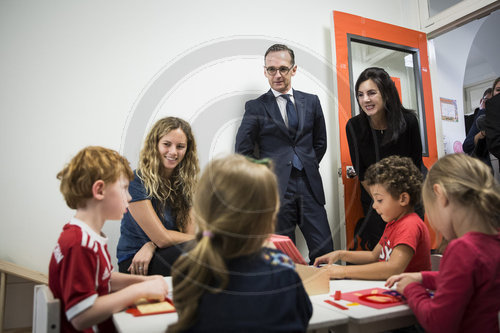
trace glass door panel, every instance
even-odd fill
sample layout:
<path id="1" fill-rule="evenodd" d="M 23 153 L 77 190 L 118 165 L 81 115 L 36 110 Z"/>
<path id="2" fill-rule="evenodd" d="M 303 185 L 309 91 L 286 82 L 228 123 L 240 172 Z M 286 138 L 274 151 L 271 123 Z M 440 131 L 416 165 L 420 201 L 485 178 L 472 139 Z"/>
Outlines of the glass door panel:
<path id="1" fill-rule="evenodd" d="M 423 112 L 420 67 L 418 49 L 403 46 L 353 35 L 348 35 L 350 81 L 351 91 L 351 100 L 352 116 L 359 114 L 360 110 L 356 98 L 356 93 L 354 92 L 355 82 L 363 70 L 369 67 L 379 67 L 385 69 L 394 81 L 398 90 L 403 106 L 416 112 L 417 117 L 419 120 L 423 151 L 423 156 L 428 156 L 426 128 L 423 124 L 425 124 L 425 112 Z"/>

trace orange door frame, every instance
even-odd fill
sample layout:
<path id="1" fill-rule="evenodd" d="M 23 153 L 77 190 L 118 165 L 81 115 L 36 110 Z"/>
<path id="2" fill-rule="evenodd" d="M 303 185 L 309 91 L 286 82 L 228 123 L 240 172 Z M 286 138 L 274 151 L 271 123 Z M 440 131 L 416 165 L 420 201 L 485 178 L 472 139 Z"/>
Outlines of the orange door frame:
<path id="1" fill-rule="evenodd" d="M 425 112 L 425 123 L 427 138 L 428 156 L 423 157 L 424 164 L 429 168 L 438 159 L 431 83 L 428 60 L 427 45 L 427 39 L 425 33 L 337 11 L 333 11 L 334 33 L 335 42 L 339 116 L 339 126 L 341 154 L 342 178 L 344 186 L 344 200 L 346 224 L 346 245 L 348 249 L 353 247 L 354 230 L 356 223 L 363 215 L 360 199 L 359 182 L 357 178 L 350 179 L 346 177 L 346 167 L 352 165 L 349 152 L 345 128 L 347 122 L 351 117 L 351 107 L 348 48 L 348 34 L 369 38 L 413 48 L 419 49 L 420 57 L 423 100 L 423 108 Z M 426 216 L 425 221 L 429 228 L 432 248 L 436 248 L 440 244 L 441 237 L 434 232 L 430 226 Z"/>

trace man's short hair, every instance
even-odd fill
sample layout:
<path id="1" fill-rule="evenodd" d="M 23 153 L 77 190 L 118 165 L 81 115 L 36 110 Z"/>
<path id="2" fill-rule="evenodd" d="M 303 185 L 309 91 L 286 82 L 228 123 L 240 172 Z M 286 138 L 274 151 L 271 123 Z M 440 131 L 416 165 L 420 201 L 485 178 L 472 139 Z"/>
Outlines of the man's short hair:
<path id="1" fill-rule="evenodd" d="M 266 58 L 269 53 L 273 52 L 286 51 L 290 54 L 291 60 L 291 65 L 295 65 L 295 60 L 294 51 L 287 46 L 283 44 L 275 44 L 270 47 L 267 50 L 265 54 L 264 59 Z"/>

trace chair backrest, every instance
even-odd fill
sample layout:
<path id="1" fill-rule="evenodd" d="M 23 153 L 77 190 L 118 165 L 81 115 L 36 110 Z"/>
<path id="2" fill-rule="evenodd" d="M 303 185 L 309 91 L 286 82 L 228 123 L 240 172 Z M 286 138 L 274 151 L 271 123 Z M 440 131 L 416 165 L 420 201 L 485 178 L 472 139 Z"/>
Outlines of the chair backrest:
<path id="1" fill-rule="evenodd" d="M 434 271 L 439 271 L 439 267 L 442 256 L 441 254 L 431 254 L 431 270 Z"/>
<path id="2" fill-rule="evenodd" d="M 57 333 L 60 331 L 60 304 L 59 300 L 54 298 L 53 295 L 48 286 L 43 284 L 44 285 L 36 285 L 34 289 L 34 298 L 33 321 L 33 332 L 40 333 L 50 332 Z"/>

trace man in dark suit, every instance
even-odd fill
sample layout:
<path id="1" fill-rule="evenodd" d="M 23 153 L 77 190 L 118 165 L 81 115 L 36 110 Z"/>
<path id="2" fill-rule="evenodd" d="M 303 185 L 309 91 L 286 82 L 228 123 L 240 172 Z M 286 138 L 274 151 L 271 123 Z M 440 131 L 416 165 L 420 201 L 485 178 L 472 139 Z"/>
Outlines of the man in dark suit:
<path id="1" fill-rule="evenodd" d="M 288 236 L 295 242 L 295 227 L 298 225 L 307 243 L 310 261 L 313 262 L 316 257 L 333 250 L 333 241 L 325 210 L 325 197 L 319 169 L 319 164 L 326 151 L 327 143 L 325 120 L 318 97 L 292 89 L 291 79 L 297 72 L 293 50 L 284 45 L 276 44 L 269 48 L 265 54 L 264 73 L 269 82 L 271 89 L 256 99 L 248 101 L 245 106 L 245 113 L 236 137 L 235 151 L 244 155 L 260 158 L 272 158 L 279 185 L 281 206 L 278 216 L 277 233 Z"/>

